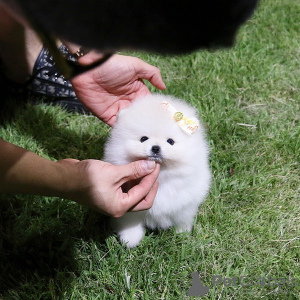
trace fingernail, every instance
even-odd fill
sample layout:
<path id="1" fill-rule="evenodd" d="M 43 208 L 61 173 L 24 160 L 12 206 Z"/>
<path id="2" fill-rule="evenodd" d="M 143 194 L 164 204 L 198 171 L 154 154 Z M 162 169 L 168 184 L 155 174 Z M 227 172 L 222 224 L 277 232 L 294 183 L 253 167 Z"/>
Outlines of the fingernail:
<path id="1" fill-rule="evenodd" d="M 144 165 L 142 165 L 144 169 L 148 171 L 152 171 L 155 167 L 155 162 L 153 161 L 145 160 L 141 163 Z"/>

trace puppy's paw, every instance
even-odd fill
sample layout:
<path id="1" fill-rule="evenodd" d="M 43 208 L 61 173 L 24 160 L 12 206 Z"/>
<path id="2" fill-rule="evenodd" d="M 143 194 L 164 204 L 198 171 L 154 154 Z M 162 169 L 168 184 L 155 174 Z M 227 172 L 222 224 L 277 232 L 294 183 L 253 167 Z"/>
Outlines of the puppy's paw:
<path id="1" fill-rule="evenodd" d="M 192 223 L 190 224 L 182 223 L 184 224 L 178 224 L 176 227 L 176 233 L 191 232 L 193 228 L 193 224 Z"/>
<path id="2" fill-rule="evenodd" d="M 135 227 L 133 228 L 129 228 L 119 232 L 118 234 L 122 243 L 126 244 L 127 249 L 128 248 L 132 248 L 135 247 L 140 243 L 143 238 L 144 234 L 145 231 L 143 227 Z"/>

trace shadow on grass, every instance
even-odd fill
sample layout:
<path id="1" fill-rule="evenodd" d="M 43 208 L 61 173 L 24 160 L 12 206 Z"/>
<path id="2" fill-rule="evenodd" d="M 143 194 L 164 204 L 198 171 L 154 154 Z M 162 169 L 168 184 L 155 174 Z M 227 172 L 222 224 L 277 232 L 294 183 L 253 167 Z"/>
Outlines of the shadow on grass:
<path id="1" fill-rule="evenodd" d="M 107 136 L 108 127 L 99 120 L 94 117 L 69 114 L 62 110 L 52 106 L 31 105 L 30 103 L 26 105 L 22 104 L 18 107 L 15 103 L 11 103 L 6 114 L 1 116 L 2 123 L 6 126 L 12 121 L 14 122 L 14 127 L 22 137 L 32 143 L 36 143 L 41 150 L 42 148 L 44 153 L 57 160 L 66 158 L 87 159 L 101 159 L 103 155 L 103 149 Z"/>
<path id="2" fill-rule="evenodd" d="M 106 238 L 112 234 L 108 228 L 108 219 L 100 214 L 61 199 L 32 196 L 21 196 L 0 195 L 0 298 L 9 299 L 60 299 L 73 284 L 81 268 L 78 262 L 78 246 L 92 240 L 101 248 L 106 249 Z M 39 106 L 26 106 L 24 101 L 19 106 L 14 98 L 6 107 L 6 111 L 1 113 L 0 126 L 9 126 L 10 122 L 14 122 L 14 126 L 23 138 L 28 136 L 28 141 L 35 141 L 39 148 L 43 149 L 44 154 L 59 159 L 70 157 L 81 159 L 101 157 L 106 136 L 89 133 L 89 129 L 76 132 L 68 127 L 68 123 L 61 123 L 68 114 L 61 111 L 61 116 L 56 115 L 58 110 L 50 107 L 45 109 Z"/>
<path id="3" fill-rule="evenodd" d="M 83 209 L 76 205 L 58 217 L 58 210 L 67 209 L 68 203 L 53 199 L 42 207 L 35 202 L 31 206 L 26 204 L 26 199 L 15 197 L 6 197 L 2 196 L 0 203 L 0 220 L 1 224 L 0 241 L 0 296 L 14 299 L 13 295 L 18 299 L 28 299 L 33 295 L 39 295 L 43 298 L 60 298 L 72 285 L 80 271 L 76 258 L 76 243 L 82 244 L 91 240 L 106 249 L 106 238 L 110 235 L 107 218 L 92 211 Z M 78 215 L 78 208 L 82 211 L 82 215 Z"/>

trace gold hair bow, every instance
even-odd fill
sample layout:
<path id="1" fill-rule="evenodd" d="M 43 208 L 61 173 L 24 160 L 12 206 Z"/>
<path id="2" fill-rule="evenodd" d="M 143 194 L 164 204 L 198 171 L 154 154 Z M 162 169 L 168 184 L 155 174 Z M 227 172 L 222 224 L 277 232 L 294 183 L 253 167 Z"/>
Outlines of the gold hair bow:
<path id="1" fill-rule="evenodd" d="M 164 101 L 164 102 L 160 103 L 170 112 L 171 116 L 177 123 L 184 132 L 190 135 L 194 133 L 198 128 L 199 127 L 199 123 L 197 119 L 195 118 L 189 118 L 183 115 L 183 113 L 176 110 L 176 108 L 168 102 Z"/>

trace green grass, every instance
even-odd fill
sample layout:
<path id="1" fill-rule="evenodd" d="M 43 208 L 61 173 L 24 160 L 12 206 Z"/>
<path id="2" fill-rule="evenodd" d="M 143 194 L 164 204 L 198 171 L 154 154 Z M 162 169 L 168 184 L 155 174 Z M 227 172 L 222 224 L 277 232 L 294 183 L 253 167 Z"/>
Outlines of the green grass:
<path id="1" fill-rule="evenodd" d="M 150 63 L 159 66 L 167 86 L 167 93 L 184 99 L 197 107 L 207 129 L 208 140 L 211 146 L 211 166 L 214 177 L 209 197 L 199 210 L 193 233 L 176 235 L 173 230 L 148 234 L 139 247 L 128 251 L 109 230 L 106 218 L 67 200 L 35 196 L 0 196 L 0 298 L 9 299 L 182 299 L 191 283 L 191 273 L 198 270 L 203 284 L 210 287 L 209 293 L 200 299 L 300 299 L 300 186 L 300 128 L 299 124 L 300 106 L 300 41 L 299 36 L 300 4 L 293 0 L 264 0 L 253 17 L 239 32 L 236 46 L 232 49 L 212 52 L 202 51 L 181 57 L 164 57 L 142 53 L 134 53 Z M 0 128 L 0 136 L 4 139 L 54 160 L 70 157 L 81 159 L 90 158 L 101 158 L 104 145 L 109 129 L 95 118 L 69 114 L 58 108 L 43 105 L 29 106 L 16 111 L 14 118 Z M 223 277 L 259 276 L 277 278 L 296 278 L 298 285 L 283 288 L 276 286 L 212 286 L 212 275 L 219 275 Z M 125 279 L 130 275 L 130 283 Z"/>

